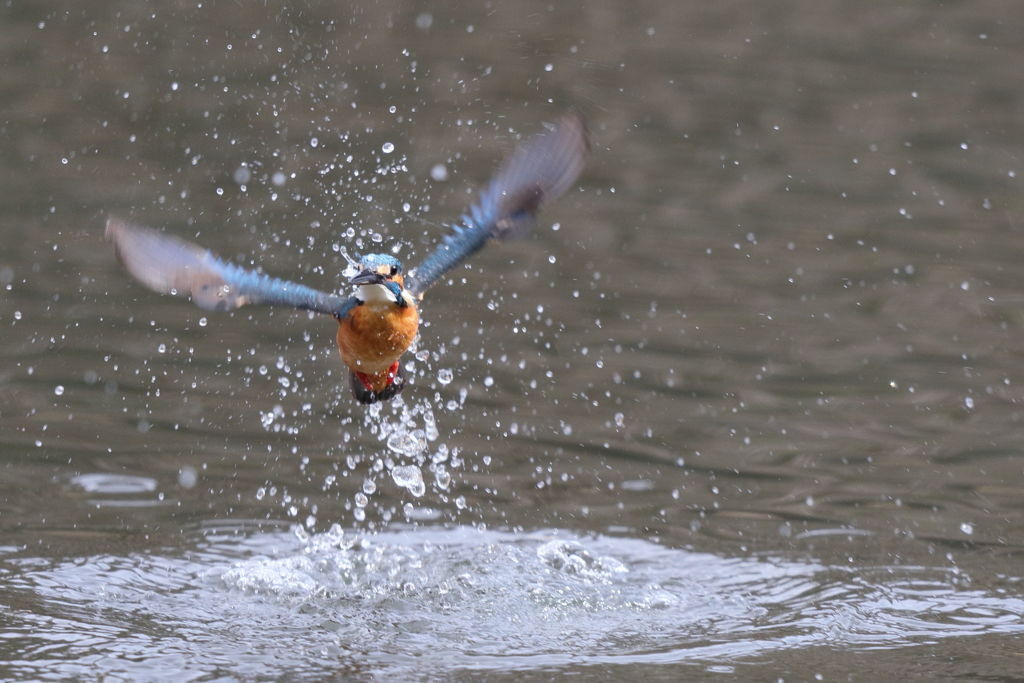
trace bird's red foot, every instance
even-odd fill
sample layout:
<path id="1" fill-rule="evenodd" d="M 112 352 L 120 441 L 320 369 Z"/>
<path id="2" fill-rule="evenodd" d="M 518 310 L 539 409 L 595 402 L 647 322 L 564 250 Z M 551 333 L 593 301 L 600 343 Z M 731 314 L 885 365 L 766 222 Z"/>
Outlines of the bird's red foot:
<path id="1" fill-rule="evenodd" d="M 402 391 L 406 384 L 402 369 L 398 362 L 394 362 L 385 373 L 369 374 L 352 371 L 350 375 L 353 395 L 360 403 L 369 404 L 389 400 Z"/>
<path id="2" fill-rule="evenodd" d="M 374 391 L 372 380 L 369 376 L 363 373 L 359 372 L 354 372 L 355 375 L 361 383 L 366 390 L 372 392 Z"/>
<path id="3" fill-rule="evenodd" d="M 371 392 L 375 391 L 373 379 L 371 376 L 360 372 L 354 372 L 355 375 L 366 390 Z M 398 375 L 399 367 L 399 362 L 395 361 L 389 368 L 387 372 L 385 387 L 390 386 L 394 383 L 395 379 Z"/>

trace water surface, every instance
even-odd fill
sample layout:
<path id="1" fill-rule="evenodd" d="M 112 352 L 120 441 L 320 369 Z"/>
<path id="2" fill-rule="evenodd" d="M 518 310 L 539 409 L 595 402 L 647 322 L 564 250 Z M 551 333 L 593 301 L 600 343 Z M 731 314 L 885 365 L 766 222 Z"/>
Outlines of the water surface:
<path id="1" fill-rule="evenodd" d="M 694 676 L 1008 678 L 1020 672 L 1022 505 L 1020 330 L 1022 99 L 1018 86 L 1024 11 L 1012 2 L 907 3 L 865 10 L 842 2 L 667 4 L 519 3 L 430 11 L 404 3 L 233 6 L 10 1 L 0 9 L 0 183 L 0 596 L 6 605 L 0 668 L 8 678 L 262 678 L 503 676 L 526 679 L 561 674 L 677 679 L 682 671 Z M 334 322 L 299 313 L 255 308 L 218 316 L 132 284 L 100 236 L 112 212 L 200 242 L 230 259 L 323 288 L 340 287 L 345 252 L 393 247 L 410 264 L 424 255 L 515 141 L 572 107 L 589 117 L 595 149 L 579 188 L 550 209 L 530 239 L 488 248 L 422 304 L 426 326 L 406 369 L 414 381 L 397 403 L 368 410 L 352 403 L 333 343 Z"/>

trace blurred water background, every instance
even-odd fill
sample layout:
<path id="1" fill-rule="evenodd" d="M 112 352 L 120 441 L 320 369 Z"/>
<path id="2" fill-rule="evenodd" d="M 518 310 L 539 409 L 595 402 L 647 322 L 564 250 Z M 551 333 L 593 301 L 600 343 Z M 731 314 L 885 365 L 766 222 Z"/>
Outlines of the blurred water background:
<path id="1" fill-rule="evenodd" d="M 0 8 L 0 597 L 0 676 L 13 679 L 236 679 L 490 676 L 525 680 L 560 675 L 676 680 L 680 677 L 1009 679 L 1022 673 L 1024 500 L 1021 253 L 1024 6 L 1011 1 L 858 3 L 834 0 L 688 2 L 264 3 L 6 0 Z M 257 307 L 217 316 L 130 282 L 101 236 L 109 213 L 200 242 L 227 258 L 325 289 L 342 287 L 343 253 L 393 247 L 409 265 L 424 256 L 514 143 L 570 108 L 588 116 L 595 149 L 578 189 L 554 205 L 528 240 L 489 247 L 423 302 L 424 326 L 401 400 L 367 410 L 351 401 L 329 319 Z"/>

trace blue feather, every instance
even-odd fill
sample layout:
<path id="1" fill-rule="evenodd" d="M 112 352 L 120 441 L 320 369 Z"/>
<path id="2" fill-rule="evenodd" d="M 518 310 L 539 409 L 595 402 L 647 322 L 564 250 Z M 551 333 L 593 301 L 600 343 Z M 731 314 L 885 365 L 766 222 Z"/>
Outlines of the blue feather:
<path id="1" fill-rule="evenodd" d="M 352 297 L 343 297 L 323 292 L 303 285 L 262 274 L 224 261 L 199 246 L 150 229 L 112 218 L 107 221 L 106 234 L 114 243 L 118 255 L 131 274 L 143 284 L 157 292 L 190 296 L 195 304 L 207 310 L 231 310 L 247 304 L 285 305 L 300 309 L 329 314 L 339 318 L 345 318 L 358 302 Z"/>
<path id="2" fill-rule="evenodd" d="M 490 238 L 509 239 L 525 235 L 531 228 L 541 206 L 565 193 L 575 182 L 581 171 L 588 148 L 587 132 L 582 117 L 577 114 L 570 114 L 563 117 L 556 126 L 527 140 L 504 162 L 478 199 L 461 218 L 461 224 L 452 226 L 452 233 L 444 237 L 441 244 L 411 273 L 407 288 L 416 296 L 420 296 L 447 272 L 484 246 Z"/>

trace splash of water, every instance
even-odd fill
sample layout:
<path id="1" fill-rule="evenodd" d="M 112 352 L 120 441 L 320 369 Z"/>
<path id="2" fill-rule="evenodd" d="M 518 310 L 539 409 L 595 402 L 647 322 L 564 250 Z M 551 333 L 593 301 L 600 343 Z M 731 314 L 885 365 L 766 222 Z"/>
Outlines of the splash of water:
<path id="1" fill-rule="evenodd" d="M 337 409 L 341 430 L 337 444 L 326 449 L 326 466 L 333 466 L 334 472 L 315 474 L 317 462 L 301 451 L 306 448 L 299 442 L 291 443 L 289 450 L 298 457 L 300 469 L 310 476 L 319 476 L 325 492 L 337 487 L 348 491 L 341 500 L 344 513 L 368 530 L 376 529 L 378 523 L 389 524 L 396 514 L 408 520 L 438 519 L 447 505 L 452 515 L 458 515 L 467 509 L 464 499 L 451 497 L 451 491 L 463 462 L 458 449 L 449 445 L 441 435 L 436 410 L 445 410 L 446 415 L 463 407 L 467 393 L 445 404 L 437 393 L 431 394 L 417 387 L 393 399 L 365 407 L 353 405 L 344 391 L 337 390 L 334 400 L 324 407 Z M 264 431 L 298 436 L 311 420 L 331 420 L 330 414 L 318 413 L 311 399 L 298 406 L 275 404 L 269 409 L 260 411 L 260 423 Z M 277 495 L 287 519 L 306 519 L 307 532 L 316 530 L 318 520 L 329 523 L 341 520 L 334 511 L 326 516 L 316 510 L 316 505 L 293 499 L 282 489 Z M 446 383 L 447 375 L 430 368 L 432 357 L 435 361 L 439 358 L 427 350 L 413 348 L 404 366 L 407 376 L 417 378 L 427 386 L 433 380 L 435 390 Z M 290 391 L 303 399 L 318 387 L 309 386 L 302 372 L 279 359 L 278 370 L 292 378 Z M 277 489 L 268 481 L 256 492 L 261 499 Z M 353 492 L 351 486 L 341 486 L 341 480 L 349 477 L 361 483 Z M 394 483 L 404 500 L 399 507 L 394 506 Z"/>

